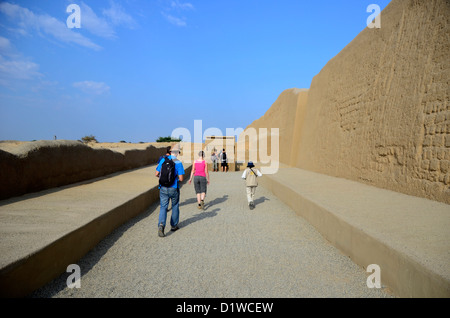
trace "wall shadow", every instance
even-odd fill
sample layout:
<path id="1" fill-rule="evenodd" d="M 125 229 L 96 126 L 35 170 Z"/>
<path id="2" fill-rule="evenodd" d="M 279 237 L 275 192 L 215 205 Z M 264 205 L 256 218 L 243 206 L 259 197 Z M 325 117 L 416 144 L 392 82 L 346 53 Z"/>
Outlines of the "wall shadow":
<path id="1" fill-rule="evenodd" d="M 38 198 L 47 195 L 59 192 L 65 190 L 93 183 L 107 179 L 113 178 L 117 176 L 135 171 L 142 170 L 148 168 L 154 164 L 144 166 L 127 170 L 118 171 L 105 175 L 65 185 L 57 186 L 51 188 L 38 191 L 35 191 L 20 195 L 1 200 L 0 201 L 0 206 L 4 206 L 26 200 Z"/>

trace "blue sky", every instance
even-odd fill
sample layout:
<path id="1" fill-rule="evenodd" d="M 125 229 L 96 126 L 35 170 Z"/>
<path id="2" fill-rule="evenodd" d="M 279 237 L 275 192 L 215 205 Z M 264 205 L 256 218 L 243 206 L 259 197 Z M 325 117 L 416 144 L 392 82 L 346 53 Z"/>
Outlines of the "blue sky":
<path id="1" fill-rule="evenodd" d="M 309 88 L 313 77 L 356 36 L 366 27 L 366 21 L 371 13 L 366 12 L 367 7 L 373 3 L 384 9 L 390 0 L 304 0 L 189 0 L 94 0 L 62 0 L 16 1 L 0 1 L 0 140 L 47 140 L 52 138 L 77 140 L 92 134 L 101 142 L 150 142 L 161 136 L 168 136 L 176 127 L 185 127 L 193 132 L 194 120 L 202 120 L 202 128 L 218 127 L 225 134 L 226 128 L 244 128 L 265 113 L 283 90 L 290 88 Z M 81 28 L 68 28 L 66 21 L 70 14 L 66 10 L 71 3 L 80 6 Z"/>

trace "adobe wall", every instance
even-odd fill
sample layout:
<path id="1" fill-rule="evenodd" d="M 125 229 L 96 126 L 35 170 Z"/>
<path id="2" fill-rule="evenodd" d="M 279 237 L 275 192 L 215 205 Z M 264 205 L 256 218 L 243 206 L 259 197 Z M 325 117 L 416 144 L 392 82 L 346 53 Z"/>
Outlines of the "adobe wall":
<path id="1" fill-rule="evenodd" d="M 247 162 L 251 156 L 249 154 L 249 146 L 259 152 L 260 146 L 259 142 L 262 138 L 267 140 L 267 154 L 270 155 L 272 135 L 272 128 L 279 128 L 279 161 L 284 164 L 288 165 L 296 163 L 298 148 L 297 146 L 300 135 L 300 131 L 295 127 L 301 127 L 304 118 L 304 114 L 308 93 L 308 89 L 291 88 L 283 91 L 264 115 L 250 124 L 238 138 L 237 148 L 242 147 L 245 149 L 245 162 Z M 256 138 L 248 132 L 250 128 L 254 129 L 257 133 Z M 263 128 L 267 128 L 267 134 L 260 133 Z M 257 154 L 255 162 L 259 162 L 260 158 Z"/>
<path id="2" fill-rule="evenodd" d="M 302 168 L 334 176 L 341 177 L 404 193 L 450 203 L 450 60 L 448 54 L 450 50 L 450 1 L 442 0 L 427 1 L 411 0 L 393 0 L 381 13 L 381 29 L 366 28 L 314 77 L 309 93 L 304 123 L 301 129 L 301 135 L 296 166 Z"/>
<path id="3" fill-rule="evenodd" d="M 299 92 L 295 89 L 285 90 L 262 118 L 255 121 L 246 128 L 280 127 L 280 162 L 292 166 L 325 174 L 357 181 L 378 187 L 443 202 L 450 204 L 450 60 L 447 55 L 450 50 L 450 1 L 442 0 L 427 1 L 411 0 L 393 0 L 381 13 L 381 28 L 365 29 L 335 57 L 314 77 L 309 92 Z M 247 155 L 248 159 L 248 141 L 246 143 Z"/>
<path id="4" fill-rule="evenodd" d="M 103 148 L 93 148 L 77 141 L 57 140 L 55 141 L 39 141 L 22 143 L 14 148 L 0 147 L 0 200 L 27 193 L 39 191 L 99 177 L 116 172 L 140 167 L 151 164 L 155 164 L 160 156 L 164 155 L 166 147 L 157 148 L 151 145 L 141 149 L 124 149 L 119 151 Z"/>

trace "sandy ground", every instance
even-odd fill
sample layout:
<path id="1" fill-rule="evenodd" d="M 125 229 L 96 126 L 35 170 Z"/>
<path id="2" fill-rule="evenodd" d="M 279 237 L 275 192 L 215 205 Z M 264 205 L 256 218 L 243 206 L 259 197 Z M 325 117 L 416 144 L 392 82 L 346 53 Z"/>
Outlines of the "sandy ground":
<path id="1" fill-rule="evenodd" d="M 31 142 L 21 141 L 12 141 L 6 140 L 8 141 L 0 141 L 0 150 L 2 150 L 8 152 L 14 152 L 15 149 L 20 146 Z"/>

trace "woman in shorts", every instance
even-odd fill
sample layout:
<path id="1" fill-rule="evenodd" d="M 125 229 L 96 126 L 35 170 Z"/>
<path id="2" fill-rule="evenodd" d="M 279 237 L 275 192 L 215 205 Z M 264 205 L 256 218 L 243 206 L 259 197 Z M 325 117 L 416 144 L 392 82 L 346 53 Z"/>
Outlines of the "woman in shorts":
<path id="1" fill-rule="evenodd" d="M 191 184 L 193 178 L 194 186 L 197 198 L 198 205 L 198 209 L 204 209 L 204 201 L 206 196 L 207 188 L 207 184 L 209 184 L 209 176 L 208 169 L 205 159 L 204 161 L 205 153 L 202 151 L 199 152 L 199 157 L 194 163 L 192 168 L 191 175 L 189 180 L 189 184 Z"/>

